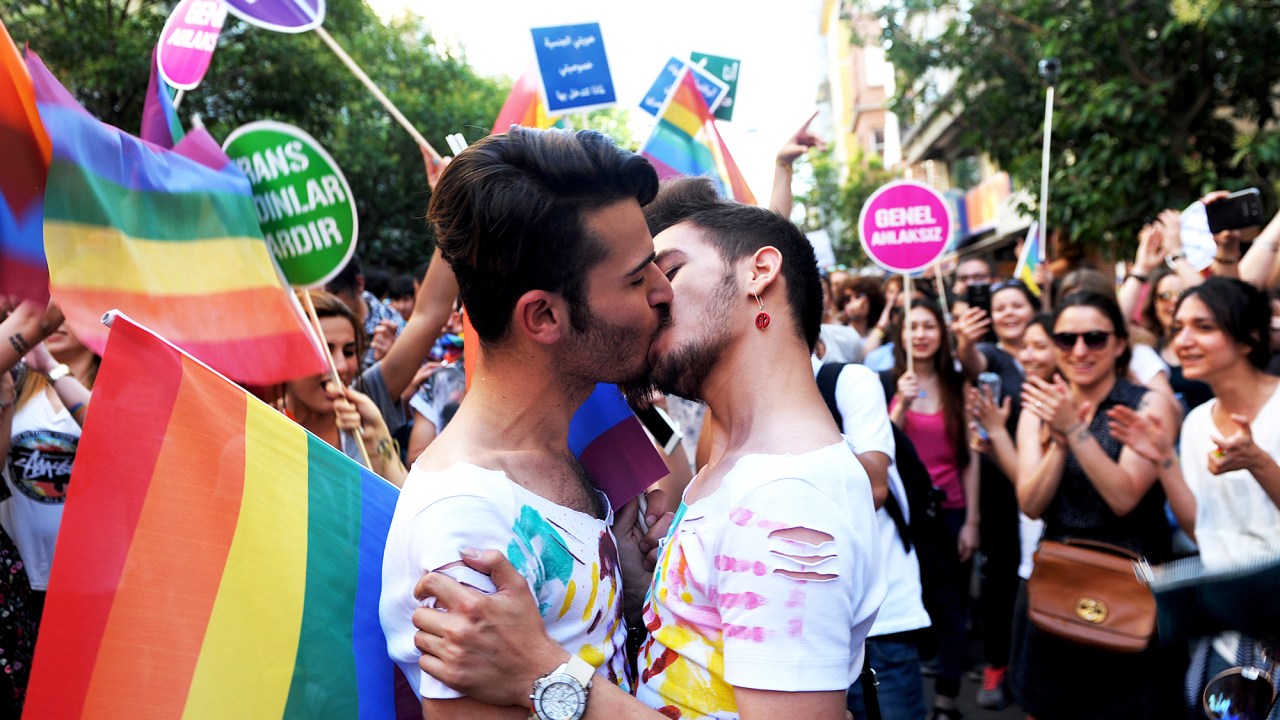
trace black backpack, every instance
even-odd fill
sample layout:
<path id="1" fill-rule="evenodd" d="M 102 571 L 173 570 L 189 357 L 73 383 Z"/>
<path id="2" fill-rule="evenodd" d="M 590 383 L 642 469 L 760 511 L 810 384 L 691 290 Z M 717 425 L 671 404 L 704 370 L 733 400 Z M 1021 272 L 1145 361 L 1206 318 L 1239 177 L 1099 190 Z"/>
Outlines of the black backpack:
<path id="1" fill-rule="evenodd" d="M 914 547 L 920 568 L 923 605 L 935 623 L 962 601 L 954 589 L 958 585 L 952 579 L 959 570 L 956 542 L 946 528 L 941 511 L 941 502 L 946 494 L 932 483 L 932 479 L 909 438 L 895 425 L 891 423 L 896 449 L 894 460 L 905 492 L 910 518 L 909 523 L 896 496 L 890 491 L 884 505 L 885 511 L 893 521 L 905 550 L 909 551 Z M 843 429 L 843 420 L 836 403 L 835 390 L 838 377 L 846 364 L 831 363 L 822 366 L 817 376 L 818 387 L 838 427 Z M 936 642 L 936 632 L 921 633 L 918 641 L 922 654 L 928 655 Z M 886 375 L 881 373 L 882 386 L 886 381 Z"/>

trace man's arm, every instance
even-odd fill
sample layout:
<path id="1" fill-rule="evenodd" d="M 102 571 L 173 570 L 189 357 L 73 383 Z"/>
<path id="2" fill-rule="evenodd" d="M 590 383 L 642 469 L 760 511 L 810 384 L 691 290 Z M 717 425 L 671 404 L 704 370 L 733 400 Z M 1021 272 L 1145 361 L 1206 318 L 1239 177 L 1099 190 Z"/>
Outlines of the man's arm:
<path id="1" fill-rule="evenodd" d="M 390 395 L 398 398 L 411 382 L 419 368 L 429 355 L 432 346 L 448 319 L 458 292 L 458 285 L 452 270 L 447 263 L 443 261 L 438 248 L 433 253 L 432 259 L 424 280 L 415 297 L 414 308 L 398 339 L 388 350 L 380 366 L 384 381 Z"/>

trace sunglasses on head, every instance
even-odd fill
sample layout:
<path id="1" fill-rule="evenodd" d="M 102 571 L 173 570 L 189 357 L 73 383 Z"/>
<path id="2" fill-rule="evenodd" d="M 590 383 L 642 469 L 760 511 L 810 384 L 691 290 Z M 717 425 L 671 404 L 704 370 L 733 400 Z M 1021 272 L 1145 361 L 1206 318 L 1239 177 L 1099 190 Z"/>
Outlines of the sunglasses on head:
<path id="1" fill-rule="evenodd" d="M 1064 352 L 1072 350 L 1076 345 L 1078 340 L 1082 339 L 1089 350 L 1100 350 L 1105 346 L 1113 333 L 1106 331 L 1089 331 L 1083 333 L 1061 332 L 1054 333 L 1053 338 L 1055 345 Z"/>

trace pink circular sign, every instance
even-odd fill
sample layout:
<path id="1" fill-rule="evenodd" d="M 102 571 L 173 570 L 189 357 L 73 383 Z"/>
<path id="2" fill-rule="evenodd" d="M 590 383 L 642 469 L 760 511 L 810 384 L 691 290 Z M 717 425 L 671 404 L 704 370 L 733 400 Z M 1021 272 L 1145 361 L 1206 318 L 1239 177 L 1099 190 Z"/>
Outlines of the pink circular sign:
<path id="1" fill-rule="evenodd" d="M 882 186 L 873 193 L 863 205 L 859 219 L 860 240 L 867 255 L 880 266 L 894 273 L 911 273 L 928 267 L 944 253 L 950 239 L 952 220 L 950 208 L 945 198 L 930 187 L 914 181 L 895 181 Z"/>
<path id="2" fill-rule="evenodd" d="M 191 90 L 198 86 L 209 66 L 227 13 L 227 7 L 222 0 L 181 0 L 174 9 L 163 29 L 157 51 L 157 62 L 160 74 L 166 83 L 181 90 Z"/>

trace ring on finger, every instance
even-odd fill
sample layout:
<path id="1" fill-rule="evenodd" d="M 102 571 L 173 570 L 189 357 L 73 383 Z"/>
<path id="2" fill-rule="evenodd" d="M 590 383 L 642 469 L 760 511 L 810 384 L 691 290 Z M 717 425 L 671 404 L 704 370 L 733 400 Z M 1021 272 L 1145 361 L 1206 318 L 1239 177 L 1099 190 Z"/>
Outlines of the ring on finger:
<path id="1" fill-rule="evenodd" d="M 1038 400 L 1036 401 L 1035 402 L 1035 408 L 1039 408 L 1043 407 L 1043 402 Z"/>

